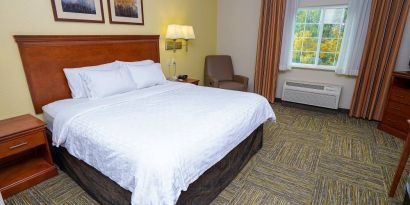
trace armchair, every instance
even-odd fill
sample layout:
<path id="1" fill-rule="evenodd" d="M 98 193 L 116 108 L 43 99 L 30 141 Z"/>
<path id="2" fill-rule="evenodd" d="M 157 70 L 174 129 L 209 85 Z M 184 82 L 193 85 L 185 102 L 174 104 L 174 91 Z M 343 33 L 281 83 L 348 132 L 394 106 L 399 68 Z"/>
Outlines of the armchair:
<path id="1" fill-rule="evenodd" d="M 205 62 L 205 86 L 234 90 L 243 91 L 247 91 L 248 87 L 248 78 L 244 76 L 234 74 L 232 60 L 230 56 L 224 55 L 212 55 L 206 57 Z"/>

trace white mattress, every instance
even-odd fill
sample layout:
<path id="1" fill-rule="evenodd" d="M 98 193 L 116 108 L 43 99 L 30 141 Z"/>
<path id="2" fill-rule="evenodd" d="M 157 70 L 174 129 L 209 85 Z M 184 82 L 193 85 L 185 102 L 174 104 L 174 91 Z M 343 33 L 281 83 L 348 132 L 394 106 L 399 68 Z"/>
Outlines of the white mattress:
<path id="1" fill-rule="evenodd" d="M 188 186 L 207 170 L 220 160 L 255 130 L 261 124 L 269 119 L 276 120 L 272 109 L 266 99 L 256 94 L 218 89 L 179 83 L 170 83 L 156 86 L 98 100 L 89 100 L 69 106 L 56 106 L 47 111 L 48 115 L 54 116 L 53 131 L 53 146 L 64 146 L 70 154 L 92 166 L 132 193 L 131 204 L 175 204 L 181 192 L 187 190 Z"/>
<path id="2" fill-rule="evenodd" d="M 58 113 L 65 110 L 70 108 L 70 107 L 79 105 L 88 101 L 88 99 L 84 98 L 82 99 L 66 99 L 53 102 L 42 107 L 43 113 L 47 128 L 51 131 L 53 131 L 53 123 L 55 118 Z"/>

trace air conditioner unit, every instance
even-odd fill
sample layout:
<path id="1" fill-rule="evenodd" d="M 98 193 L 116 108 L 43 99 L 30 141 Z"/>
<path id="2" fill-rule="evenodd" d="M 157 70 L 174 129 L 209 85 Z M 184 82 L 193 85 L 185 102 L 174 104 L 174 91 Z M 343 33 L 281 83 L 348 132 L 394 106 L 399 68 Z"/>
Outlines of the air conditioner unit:
<path id="1" fill-rule="evenodd" d="M 308 82 L 297 81 L 291 80 L 286 80 L 284 84 L 282 96 L 282 101 L 285 101 L 297 103 L 309 105 L 321 107 L 333 109 L 338 109 L 339 101 L 341 93 L 342 86 L 338 85 L 325 84 Z"/>

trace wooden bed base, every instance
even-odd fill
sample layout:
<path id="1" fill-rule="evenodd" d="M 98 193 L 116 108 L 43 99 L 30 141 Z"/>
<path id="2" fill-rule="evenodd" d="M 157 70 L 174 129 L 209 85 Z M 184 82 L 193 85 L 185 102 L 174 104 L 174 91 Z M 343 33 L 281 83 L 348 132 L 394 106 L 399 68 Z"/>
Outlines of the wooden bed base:
<path id="1" fill-rule="evenodd" d="M 182 205 L 188 204 L 203 205 L 211 203 L 218 195 L 237 175 L 252 157 L 262 147 L 263 133 L 263 125 L 261 125 L 249 136 L 221 160 L 209 169 L 188 187 L 188 191 L 183 191 L 178 199 L 177 204 Z M 100 203 L 104 205 L 111 205 L 130 204 L 131 196 L 131 192 L 121 187 L 116 183 L 91 166 L 69 154 L 65 148 L 59 148 L 53 147 L 52 150 L 54 159 L 59 167 L 72 178 L 89 194 Z M 51 133 L 48 131 L 49 140 L 51 140 Z"/>

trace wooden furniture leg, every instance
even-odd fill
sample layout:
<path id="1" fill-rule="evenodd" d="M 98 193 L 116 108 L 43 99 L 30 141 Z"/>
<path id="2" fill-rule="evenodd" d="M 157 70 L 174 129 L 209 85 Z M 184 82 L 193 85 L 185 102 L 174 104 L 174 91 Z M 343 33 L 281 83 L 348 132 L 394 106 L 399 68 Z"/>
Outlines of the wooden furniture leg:
<path id="1" fill-rule="evenodd" d="M 400 181 L 401 177 L 406 165 L 408 159 L 410 154 L 410 132 L 409 132 L 406 139 L 403 149 L 403 150 L 394 178 L 390 188 L 389 195 L 389 197 L 394 197 L 397 187 Z M 410 120 L 406 121 L 408 122 L 410 126 Z"/>

